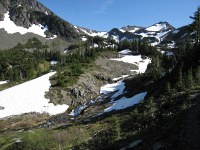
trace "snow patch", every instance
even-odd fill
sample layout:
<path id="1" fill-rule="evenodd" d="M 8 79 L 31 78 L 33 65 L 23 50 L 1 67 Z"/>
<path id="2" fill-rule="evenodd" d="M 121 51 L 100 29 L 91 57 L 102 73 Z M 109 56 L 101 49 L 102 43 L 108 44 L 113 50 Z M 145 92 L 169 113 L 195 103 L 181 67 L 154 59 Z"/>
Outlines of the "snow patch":
<path id="1" fill-rule="evenodd" d="M 82 41 L 87 41 L 87 38 L 86 37 L 82 37 Z"/>
<path id="2" fill-rule="evenodd" d="M 58 62 L 56 61 L 51 61 L 50 64 L 53 65 L 57 65 Z"/>
<path id="3" fill-rule="evenodd" d="M 168 51 L 164 54 L 167 56 L 173 56 L 175 54 L 173 52 L 169 51 Z"/>
<path id="4" fill-rule="evenodd" d="M 50 40 L 54 39 L 58 37 L 57 35 L 53 35 L 52 37 L 46 39 Z"/>
<path id="5" fill-rule="evenodd" d="M 10 20 L 9 13 L 8 11 L 5 15 L 4 13 L 4 20 L 2 21 L 0 21 L 0 29 L 3 29 L 1 28 L 5 29 L 5 31 L 9 34 L 13 34 L 18 32 L 23 35 L 24 34 L 29 33 L 33 33 L 39 35 L 43 37 L 46 37 L 45 32 L 46 31 L 49 29 L 47 27 L 43 27 L 41 24 L 37 25 L 34 24 L 30 27 L 28 29 L 23 27 L 17 26 L 14 22 Z"/>
<path id="6" fill-rule="evenodd" d="M 148 31 L 157 31 L 166 30 L 167 28 L 166 24 L 156 24 L 152 26 L 151 26 L 145 29 Z"/>
<path id="7" fill-rule="evenodd" d="M 132 51 L 128 49 L 127 49 L 120 51 L 119 54 L 124 55 L 128 55 L 132 53 Z"/>
<path id="8" fill-rule="evenodd" d="M 122 88 L 120 88 L 121 86 L 123 89 L 124 84 L 123 86 L 122 81 L 118 81 L 120 82 L 109 84 L 107 84 L 101 87 L 100 92 L 100 94 L 106 94 L 117 91 L 118 90 Z"/>
<path id="9" fill-rule="evenodd" d="M 130 98 L 128 98 L 124 97 L 119 100 L 115 101 L 113 101 L 113 105 L 105 109 L 104 108 L 104 112 L 109 112 L 115 110 L 120 110 L 125 109 L 129 107 L 131 107 L 137 104 L 143 100 L 144 100 L 144 99 L 147 94 L 147 92 L 142 92 L 144 93 L 140 93 Z"/>
<path id="10" fill-rule="evenodd" d="M 134 33 L 140 29 L 141 28 L 134 28 L 133 30 L 127 31 L 133 33 Z"/>
<path id="11" fill-rule="evenodd" d="M 115 40 L 118 44 L 119 42 L 119 36 L 118 35 L 114 36 L 116 35 L 112 35 L 112 39 Z"/>
<path id="12" fill-rule="evenodd" d="M 0 81 L 0 85 L 6 84 L 9 83 L 9 80 L 5 80 L 7 81 Z"/>
<path id="13" fill-rule="evenodd" d="M 114 81 L 118 81 L 126 78 L 130 76 L 128 75 L 123 75 L 120 77 L 111 79 Z"/>
<path id="14" fill-rule="evenodd" d="M 120 31 L 124 33 L 125 32 L 127 32 L 125 30 L 121 29 L 119 29 Z"/>
<path id="15" fill-rule="evenodd" d="M 111 103 L 113 103 L 112 106 L 108 107 L 109 108 L 104 109 L 104 112 L 109 112 L 115 110 L 117 110 L 126 109 L 126 108 L 134 106 L 134 105 L 139 103 L 140 101 L 144 99 L 147 94 L 147 92 L 140 93 L 130 98 L 123 97 L 118 100 L 114 101 L 114 99 L 123 94 L 124 94 L 125 87 L 125 83 L 123 81 L 119 81 L 119 82 L 111 84 L 107 84 L 107 85 L 101 87 L 100 93 L 104 94 L 108 94 L 112 92 L 117 92 L 113 94 L 111 98 Z"/>
<path id="16" fill-rule="evenodd" d="M 179 32 L 181 30 L 175 30 L 171 33 L 175 34 Z"/>
<path id="17" fill-rule="evenodd" d="M 117 58 L 113 59 L 110 60 L 121 61 L 127 63 L 134 64 L 138 66 L 139 68 L 138 72 L 140 73 L 144 73 L 146 70 L 149 63 L 151 63 L 151 60 L 148 58 L 144 59 L 143 60 L 141 55 L 134 55 L 136 56 L 132 55 L 128 55 L 121 58 Z M 136 70 L 132 70 L 130 71 L 134 71 Z"/>
<path id="18" fill-rule="evenodd" d="M 32 80 L 16 86 L 5 90 L 0 92 L 0 106 L 4 107 L 6 109 L 0 110 L 0 118 L 2 118 L 15 115 L 20 115 L 26 113 L 34 112 L 41 113 L 49 113 L 50 115 L 54 115 L 59 114 L 64 112 L 68 109 L 69 105 L 56 105 L 56 107 L 53 103 L 49 103 L 49 99 L 45 99 L 45 92 L 49 90 L 49 88 L 51 85 L 49 79 L 49 77 L 55 74 L 55 72 L 52 72 Z"/>

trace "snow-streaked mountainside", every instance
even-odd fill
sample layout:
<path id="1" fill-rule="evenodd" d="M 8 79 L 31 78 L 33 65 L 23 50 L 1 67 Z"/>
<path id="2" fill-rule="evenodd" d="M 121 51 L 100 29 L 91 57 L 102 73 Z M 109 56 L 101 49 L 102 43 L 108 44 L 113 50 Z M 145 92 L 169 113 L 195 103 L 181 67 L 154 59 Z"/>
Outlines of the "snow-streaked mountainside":
<path id="1" fill-rule="evenodd" d="M 4 29 L 8 34 L 13 34 L 18 32 L 23 35 L 24 34 L 29 33 L 33 33 L 39 35 L 43 37 L 46 37 L 45 32 L 48 31 L 48 28 L 41 25 L 42 24 L 35 25 L 37 24 L 33 24 L 31 27 L 27 28 L 21 26 L 17 26 L 10 18 L 9 13 L 8 11 L 4 16 L 4 20 L 2 21 L 0 21 L 0 29 Z M 57 37 L 55 34 L 51 39 Z"/>
<path id="2" fill-rule="evenodd" d="M 49 77 L 55 74 L 55 72 L 52 72 L 35 79 L 16 86 L 5 90 L 0 92 L 0 107 L 4 109 L 0 109 L 0 118 L 2 118 L 15 115 L 20 115 L 26 113 L 34 112 L 41 113 L 49 113 L 50 115 L 54 115 L 65 112 L 68 108 L 68 105 L 56 105 L 56 107 L 53 103 L 49 103 L 49 100 L 45 98 L 45 92 L 47 92 L 48 91 L 51 84 L 50 85 Z"/>
<path id="3" fill-rule="evenodd" d="M 74 27 L 78 33 L 85 35 L 90 36 L 92 37 L 97 36 L 105 38 L 109 37 L 107 35 L 107 32 L 103 31 L 97 31 L 85 28 L 76 26 L 74 26 Z"/>
<path id="4" fill-rule="evenodd" d="M 93 30 L 88 29 L 76 26 L 74 26 L 79 33 L 83 34 L 82 40 L 85 41 L 87 38 L 87 36 L 98 36 L 104 38 L 108 38 L 108 37 L 115 40 L 117 42 L 124 40 L 130 40 L 128 41 L 143 39 L 145 38 L 148 42 L 154 46 L 160 44 L 166 36 L 170 33 L 176 29 L 168 23 L 166 22 L 159 22 L 157 23 L 145 28 L 146 27 L 132 26 L 127 26 L 120 28 L 114 28 L 108 32 L 100 32 Z"/>
<path id="5" fill-rule="evenodd" d="M 86 41 L 89 35 L 90 37 L 98 36 L 104 38 L 109 38 L 113 39 L 118 42 L 124 40 L 129 40 L 129 41 L 141 39 L 145 39 L 153 45 L 157 45 L 161 43 L 170 32 L 176 29 L 167 22 L 160 22 L 150 26 L 146 28 L 138 26 L 130 26 L 130 25 L 120 28 L 114 28 L 108 32 L 104 31 L 97 31 L 73 25 L 70 23 L 62 19 L 55 14 L 50 10 L 35 0 L 31 0 L 27 1 L 23 0 L 2 0 L 0 3 L 0 29 L 4 29 L 8 34 L 11 34 L 19 32 L 20 34 L 33 33 L 39 35 L 48 39 L 52 39 L 58 37 L 65 39 L 68 41 L 77 41 L 79 40 Z"/>
<path id="6" fill-rule="evenodd" d="M 94 104 L 102 101 L 107 97 L 106 99 L 109 99 L 109 102 L 108 102 L 110 106 L 104 109 L 101 113 L 95 115 L 101 115 L 105 113 L 110 112 L 114 110 L 120 110 L 128 108 L 133 106 L 137 104 L 144 99 L 147 94 L 147 92 L 138 93 L 132 97 L 128 98 L 123 95 L 126 93 L 125 88 L 125 82 L 123 81 L 124 79 L 129 77 L 131 75 L 123 75 L 120 77 L 113 78 L 114 83 L 103 85 L 99 90 L 99 92 L 100 96 L 94 99 L 92 99 L 85 103 L 80 105 L 73 110 L 72 111 L 70 114 L 72 116 L 76 116 L 80 115 L 83 110 L 88 108 L 89 107 Z M 122 56 L 121 58 L 113 58 L 108 61 L 121 61 L 139 66 L 137 70 L 131 70 L 129 71 L 134 71 L 136 74 L 145 72 L 149 63 L 151 63 L 151 60 L 148 58 L 142 59 L 141 55 L 132 55 L 130 54 L 130 50 L 126 49 L 119 52 Z"/>
<path id="7" fill-rule="evenodd" d="M 36 0 L 4 0 L 0 1 L 0 20 L 1 22 L 0 29 L 5 29 L 9 35 L 18 32 L 21 34 L 29 33 L 33 33 L 40 36 L 48 38 L 54 38 L 58 36 L 59 37 L 68 41 L 75 41 L 80 39 L 79 34 L 75 29 L 73 25 L 59 17 L 50 10 L 44 6 Z"/>
<path id="8" fill-rule="evenodd" d="M 144 73 L 146 70 L 149 63 L 151 63 L 151 60 L 147 58 L 146 59 L 142 59 L 142 56 L 140 55 L 135 55 L 137 56 L 133 55 L 127 55 L 125 56 L 121 57 L 123 58 L 114 58 L 110 60 L 121 61 L 127 63 L 133 64 L 137 65 L 139 69 L 137 70 L 132 70 L 130 71 L 134 71 L 138 73 Z"/>
<path id="9" fill-rule="evenodd" d="M 169 27 L 166 22 L 162 22 L 155 24 L 145 29 L 147 31 L 151 31 L 156 32 L 157 30 L 157 32 L 165 30 L 168 30 Z"/>

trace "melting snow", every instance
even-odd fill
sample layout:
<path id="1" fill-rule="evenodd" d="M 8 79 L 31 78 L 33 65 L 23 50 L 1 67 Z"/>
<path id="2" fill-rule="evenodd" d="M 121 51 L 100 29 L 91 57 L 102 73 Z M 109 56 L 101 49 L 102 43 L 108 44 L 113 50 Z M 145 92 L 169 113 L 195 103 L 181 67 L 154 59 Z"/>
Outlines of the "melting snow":
<path id="1" fill-rule="evenodd" d="M 132 50 L 127 49 L 123 50 L 118 53 L 124 55 L 128 55 L 133 52 L 130 51 Z"/>
<path id="2" fill-rule="evenodd" d="M 173 52 L 169 51 L 168 51 L 164 54 L 167 56 L 173 56 L 175 54 Z"/>
<path id="3" fill-rule="evenodd" d="M 120 31 L 124 33 L 125 32 L 127 32 L 125 30 L 121 29 L 119 29 Z"/>
<path id="4" fill-rule="evenodd" d="M 118 81 L 120 82 L 109 84 L 107 84 L 101 87 L 100 92 L 100 94 L 107 94 L 115 91 L 122 88 L 119 87 L 122 87 L 123 89 L 124 85 L 123 86 L 122 81 Z"/>
<path id="5" fill-rule="evenodd" d="M 50 63 L 51 65 L 55 65 L 59 62 L 55 61 L 51 61 Z"/>
<path id="6" fill-rule="evenodd" d="M 175 30 L 171 33 L 175 34 L 179 32 L 181 30 Z"/>
<path id="7" fill-rule="evenodd" d="M 147 92 L 140 93 L 130 98 L 127 98 L 123 96 L 123 95 L 125 92 L 125 83 L 122 81 L 118 81 L 119 80 L 123 79 L 129 76 L 130 75 L 123 75 L 122 77 L 114 78 L 113 81 L 117 81 L 116 83 L 108 84 L 105 85 L 100 88 L 100 94 L 101 94 L 97 99 L 93 101 L 91 100 L 88 102 L 84 104 L 79 106 L 70 113 L 71 116 L 77 116 L 85 109 L 97 101 L 102 101 L 106 96 L 108 99 L 109 94 L 113 92 L 116 92 L 111 96 L 111 100 L 112 106 L 108 107 L 109 108 L 104 109 L 104 112 L 109 112 L 113 110 L 116 110 L 125 109 L 129 107 L 133 106 L 138 103 L 146 97 Z M 124 62 L 133 64 L 138 65 L 139 69 L 140 70 L 134 70 L 139 73 L 143 73 L 146 71 L 147 65 L 152 61 L 148 58 L 144 59 L 141 58 L 141 55 L 134 56 L 132 55 L 126 55 L 129 54 L 130 50 L 126 49 L 128 50 L 124 50 L 120 52 L 125 55 L 123 56 L 125 57 L 113 59 L 110 60 L 122 61 Z M 118 100 L 114 101 L 119 95 L 122 95 L 123 97 Z M 103 114 L 104 113 L 101 113 L 96 116 Z"/>
<path id="8" fill-rule="evenodd" d="M 81 105 L 77 107 L 77 108 L 72 110 L 72 112 L 68 115 L 73 116 L 78 116 L 86 107 L 87 109 L 87 105 L 85 104 L 83 105 Z"/>
<path id="9" fill-rule="evenodd" d="M 117 42 L 119 42 L 119 36 L 118 35 L 114 36 L 116 35 L 112 35 L 112 39 L 116 41 Z"/>
<path id="10" fill-rule="evenodd" d="M 121 61 L 127 63 L 134 64 L 138 66 L 139 68 L 139 70 L 137 70 L 141 73 L 144 73 L 146 71 L 148 64 L 152 61 L 148 58 L 144 59 L 142 59 L 141 55 L 135 55 L 137 56 L 131 55 L 127 55 L 129 56 L 123 56 L 125 57 L 112 59 L 110 60 Z"/>
<path id="11" fill-rule="evenodd" d="M 24 34 L 29 33 L 33 33 L 39 35 L 43 37 L 46 37 L 45 32 L 46 30 L 47 32 L 48 28 L 43 27 L 41 24 L 37 25 L 34 24 L 30 27 L 28 29 L 23 27 L 17 26 L 14 22 L 10 20 L 9 13 L 8 11 L 5 15 L 4 13 L 4 20 L 2 21 L 0 21 L 0 30 L 1 28 L 5 29 L 6 32 L 10 34 L 16 33 L 18 32 L 23 35 Z"/>
<path id="12" fill-rule="evenodd" d="M 133 33 L 139 30 L 141 28 L 135 28 L 135 29 L 128 31 L 132 33 Z"/>
<path id="13" fill-rule="evenodd" d="M 134 106 L 136 104 L 137 104 L 144 99 L 147 93 L 147 92 L 140 93 L 130 98 L 123 97 L 118 100 L 114 101 L 114 99 L 123 94 L 125 89 L 125 83 L 121 81 L 118 82 L 113 84 L 108 84 L 102 87 L 101 88 L 100 94 L 101 93 L 106 94 L 117 91 L 116 92 L 111 98 L 111 103 L 112 101 L 113 105 L 105 109 L 104 108 L 104 112 L 109 112 L 113 110 L 117 110 L 126 109 L 126 108 Z"/>
<path id="14" fill-rule="evenodd" d="M 118 81 L 123 79 L 129 77 L 129 75 L 122 75 L 122 76 L 117 78 L 113 78 L 113 81 Z"/>
<path id="15" fill-rule="evenodd" d="M 51 40 L 57 38 L 57 35 L 53 35 L 52 37 L 46 39 Z"/>
<path id="16" fill-rule="evenodd" d="M 126 108 L 134 106 L 136 104 L 137 104 L 144 99 L 147 93 L 148 92 L 143 92 L 145 93 L 141 93 L 134 96 L 130 98 L 128 98 L 124 97 L 119 100 L 113 102 L 113 105 L 105 109 L 104 108 L 104 112 L 109 112 L 115 110 L 119 110 L 126 109 Z"/>
<path id="17" fill-rule="evenodd" d="M 65 112 L 68 108 L 68 105 L 56 105 L 56 107 L 53 103 L 49 103 L 49 100 L 45 98 L 45 92 L 49 90 L 50 85 L 49 77 L 55 74 L 55 72 L 52 72 L 32 80 L 16 86 L 5 90 L 0 92 L 0 104 L 4 109 L 0 111 L 0 118 L 2 118 L 14 115 L 18 115 L 26 113 L 34 112 L 41 113 L 49 113 L 50 115 L 54 115 Z"/>
<path id="18" fill-rule="evenodd" d="M 6 84 L 10 81 L 7 80 L 5 81 L 0 81 L 0 85 Z"/>
<path id="19" fill-rule="evenodd" d="M 87 38 L 86 37 L 82 37 L 82 41 L 87 41 Z"/>

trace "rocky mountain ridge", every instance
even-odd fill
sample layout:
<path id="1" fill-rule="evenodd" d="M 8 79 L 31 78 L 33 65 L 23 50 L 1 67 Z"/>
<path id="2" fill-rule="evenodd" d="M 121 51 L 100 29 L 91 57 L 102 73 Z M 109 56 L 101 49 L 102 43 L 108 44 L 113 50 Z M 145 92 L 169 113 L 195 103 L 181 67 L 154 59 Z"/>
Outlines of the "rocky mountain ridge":
<path id="1" fill-rule="evenodd" d="M 86 34 L 82 36 L 85 37 L 85 35 L 90 36 L 98 36 L 100 37 L 113 39 L 117 42 L 124 40 L 132 41 L 135 40 L 141 40 L 146 39 L 149 43 L 153 45 L 157 45 L 160 44 L 161 40 L 162 42 L 166 36 L 171 32 L 175 30 L 175 28 L 167 22 L 159 22 L 157 23 L 152 25 L 148 27 L 131 26 L 129 25 L 124 27 L 118 28 L 114 28 L 107 32 L 104 32 L 100 31 L 100 32 L 93 30 L 88 29 L 75 26 L 79 32 L 81 32 L 84 34 Z"/>
<path id="2" fill-rule="evenodd" d="M 124 27 L 118 28 L 114 28 L 107 32 L 105 31 L 98 31 L 82 27 L 76 26 L 62 19 L 55 14 L 50 10 L 36 0 L 27 0 L 29 1 L 23 0 L 0 0 L 0 23 L 4 24 L 5 14 L 8 14 L 9 19 L 18 27 L 23 27 L 25 30 L 30 28 L 34 25 L 38 26 L 44 32 L 45 38 L 50 39 L 57 37 L 61 38 L 70 42 L 85 41 L 90 37 L 99 36 L 99 37 L 112 39 L 118 42 L 124 40 L 132 41 L 135 40 L 145 40 L 149 43 L 154 46 L 161 44 L 171 43 L 174 44 L 178 39 L 182 39 L 184 37 L 188 37 L 190 33 L 188 35 L 180 34 L 179 29 L 176 29 L 171 25 L 167 22 L 159 22 L 148 27 L 135 26 L 129 25 Z M 9 46 L 4 46 L 1 48 L 6 48 Z M 4 29 L 4 28 L 0 26 L 0 29 Z M 37 33 L 32 32 L 36 35 Z"/>
<path id="3" fill-rule="evenodd" d="M 22 28 L 27 29 L 34 25 L 40 25 L 42 29 L 43 28 L 46 28 L 45 33 L 46 37 L 49 38 L 54 36 L 52 35 L 55 35 L 69 41 L 79 40 L 79 35 L 75 30 L 75 29 L 72 24 L 62 19 L 56 15 L 50 10 L 37 1 L 35 0 L 7 0 L 1 0 L 0 3 L 0 21 L 3 21 L 5 18 L 5 14 L 8 13 L 9 15 L 10 20 L 14 22 L 15 25 L 19 27 L 24 27 Z"/>

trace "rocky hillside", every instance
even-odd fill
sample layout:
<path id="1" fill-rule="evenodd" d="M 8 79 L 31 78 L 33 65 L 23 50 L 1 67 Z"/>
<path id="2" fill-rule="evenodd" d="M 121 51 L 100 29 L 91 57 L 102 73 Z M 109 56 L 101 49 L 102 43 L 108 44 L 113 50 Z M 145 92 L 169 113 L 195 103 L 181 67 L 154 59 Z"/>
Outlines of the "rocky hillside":
<path id="1" fill-rule="evenodd" d="M 1 36 L 7 40 L 2 41 L 2 46 L 0 43 L 0 49 L 6 49 L 15 46 L 19 42 L 25 42 L 29 38 L 40 35 L 39 39 L 44 42 L 46 38 L 47 39 L 53 39 L 57 37 L 61 38 L 70 42 L 76 42 L 80 40 L 85 41 L 90 37 L 98 36 L 100 37 L 113 39 L 118 42 L 124 40 L 130 40 L 128 41 L 137 40 L 147 40 L 150 44 L 154 46 L 160 44 L 162 44 L 165 39 L 169 39 L 169 35 L 170 33 L 170 41 L 173 41 L 175 35 L 171 35 L 171 34 L 176 32 L 175 28 L 167 22 L 159 22 L 148 27 L 131 26 L 127 26 L 120 28 L 114 28 L 108 32 L 102 31 L 97 31 L 89 29 L 83 27 L 75 26 L 64 20 L 59 17 L 50 10 L 44 6 L 36 0 L 1 0 L 0 3 L 0 24 Z M 8 36 L 13 41 L 11 45 L 7 44 Z M 22 36 L 16 34 L 18 31 Z M 25 35 L 29 33 L 29 36 Z M 44 39 L 41 39 L 42 36 Z M 6 32 L 2 31 L 5 30 Z"/>
<path id="2" fill-rule="evenodd" d="M 68 22 L 62 19 L 56 15 L 50 10 L 35 0 L 1 0 L 0 3 L 0 18 L 1 24 L 5 24 L 4 20 L 5 21 L 10 21 L 10 24 L 14 23 L 17 27 L 19 27 L 24 30 L 28 29 L 32 29 L 33 27 L 38 26 L 42 29 L 43 29 L 44 35 L 43 37 L 50 38 L 60 37 L 70 41 L 78 40 L 79 39 L 79 35 L 76 31 L 73 25 L 72 25 Z M 37 34 L 37 32 L 33 32 L 36 30 L 29 32 Z M 6 27 L 0 27 L 6 30 Z M 14 32 L 19 32 L 19 31 L 18 30 Z M 8 33 L 11 31 L 7 31 Z M 21 33 L 23 34 L 23 32 L 20 32 Z"/>

